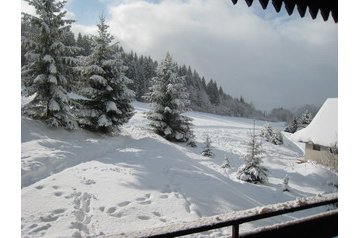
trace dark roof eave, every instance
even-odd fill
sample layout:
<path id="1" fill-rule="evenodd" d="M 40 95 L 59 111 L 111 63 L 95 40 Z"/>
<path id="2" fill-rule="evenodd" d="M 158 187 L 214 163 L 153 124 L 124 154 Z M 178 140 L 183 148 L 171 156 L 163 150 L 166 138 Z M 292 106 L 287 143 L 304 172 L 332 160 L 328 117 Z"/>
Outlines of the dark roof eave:
<path id="1" fill-rule="evenodd" d="M 280 12 L 282 7 L 283 3 L 288 14 L 291 15 L 296 7 L 298 12 L 301 17 L 304 17 L 308 9 L 309 14 L 311 15 L 312 19 L 316 19 L 318 12 L 320 12 L 323 19 L 325 21 L 329 20 L 329 14 L 337 24 L 338 20 L 338 0 L 263 0 L 259 0 L 260 3 L 263 9 L 266 9 L 269 2 L 270 1 L 275 8 L 276 12 Z M 254 0 L 244 0 L 250 8 Z M 234 6 L 239 0 L 232 0 Z"/>

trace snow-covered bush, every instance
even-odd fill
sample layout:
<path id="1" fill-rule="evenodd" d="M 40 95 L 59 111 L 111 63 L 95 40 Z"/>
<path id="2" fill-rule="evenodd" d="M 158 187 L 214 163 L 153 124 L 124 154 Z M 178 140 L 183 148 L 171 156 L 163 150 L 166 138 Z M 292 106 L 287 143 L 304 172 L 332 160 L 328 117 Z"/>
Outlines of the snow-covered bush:
<path id="1" fill-rule="evenodd" d="M 308 126 L 309 125 L 313 118 L 312 114 L 306 110 L 300 115 L 294 117 L 288 122 L 286 127 L 284 131 L 286 132 L 293 133 Z"/>
<path id="2" fill-rule="evenodd" d="M 248 146 L 247 151 L 243 158 L 244 160 L 244 164 L 238 168 L 237 174 L 237 178 L 244 181 L 249 182 L 256 183 L 258 182 L 263 183 L 267 181 L 268 169 L 263 166 L 262 163 L 263 154 L 262 143 L 258 138 L 258 137 L 253 131 L 250 135 L 250 138 L 248 142 Z"/>
<path id="3" fill-rule="evenodd" d="M 117 131 L 119 126 L 127 122 L 134 115 L 134 110 L 130 103 L 131 99 L 135 94 L 126 87 L 131 81 L 124 75 L 127 68 L 123 63 L 122 54 L 117 44 L 111 44 L 113 38 L 108 31 L 109 26 L 105 24 L 105 19 L 101 15 L 98 27 L 98 35 L 93 37 L 93 49 L 90 55 L 82 58 L 83 65 L 79 66 L 78 68 L 84 78 L 82 88 L 78 91 L 89 100 L 83 100 L 77 111 L 80 126 L 90 130 L 106 132 L 113 132 Z"/>
<path id="4" fill-rule="evenodd" d="M 228 158 L 225 158 L 223 164 L 219 167 L 226 169 L 227 168 L 231 168 L 230 162 Z"/>
<path id="5" fill-rule="evenodd" d="M 211 148 L 211 141 L 209 135 L 206 135 L 205 146 L 201 154 L 202 155 L 208 157 L 212 157 L 214 155 Z"/>
<path id="6" fill-rule="evenodd" d="M 283 186 L 282 190 L 285 191 L 289 191 L 289 185 L 288 187 L 289 179 L 289 178 L 287 174 L 286 174 L 284 178 L 283 177 L 283 182 L 282 186 Z"/>
<path id="7" fill-rule="evenodd" d="M 191 127 L 191 119 L 181 114 L 189 110 L 188 106 L 190 102 L 188 99 L 188 94 L 184 84 L 184 77 L 179 77 L 177 73 L 177 65 L 173 61 L 169 53 L 168 52 L 165 58 L 157 68 L 157 76 L 152 79 L 152 87 L 150 87 L 150 91 L 143 97 L 151 103 L 151 110 L 146 114 L 150 122 L 150 127 L 153 128 L 154 132 L 170 141 L 187 142 L 192 142 L 194 137 Z"/>
<path id="8" fill-rule="evenodd" d="M 272 143 L 276 145 L 279 145 L 283 143 L 283 139 L 281 133 L 277 129 L 271 128 L 273 127 L 269 124 L 266 124 L 262 130 L 261 131 L 260 136 L 262 137 L 268 142 Z"/>
<path id="9" fill-rule="evenodd" d="M 69 83 L 70 68 L 76 64 L 76 60 L 72 56 L 78 47 L 68 46 L 63 42 L 70 30 L 71 24 L 74 21 L 64 19 L 66 12 L 63 10 L 65 2 L 52 0 L 29 0 L 28 3 L 36 9 L 37 17 L 24 13 L 23 14 L 24 21 L 28 23 L 31 30 L 22 36 L 21 42 L 24 53 L 24 58 L 21 76 L 23 89 L 24 96 L 34 96 L 34 99 L 22 108 L 24 114 L 36 119 L 42 120 L 52 127 L 63 127 L 69 129 L 73 129 L 77 127 L 77 123 L 70 109 L 70 101 L 67 95 L 67 90 L 69 87 Z"/>

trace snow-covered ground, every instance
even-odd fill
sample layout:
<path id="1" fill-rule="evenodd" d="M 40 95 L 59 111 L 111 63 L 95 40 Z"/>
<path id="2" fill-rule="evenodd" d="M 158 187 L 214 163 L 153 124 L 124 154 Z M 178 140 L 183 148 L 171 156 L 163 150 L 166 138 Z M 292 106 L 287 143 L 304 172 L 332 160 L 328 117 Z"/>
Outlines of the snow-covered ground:
<path id="1" fill-rule="evenodd" d="M 147 126 L 148 122 L 143 113 L 148 110 L 148 104 L 135 102 L 136 114 L 123 128 L 121 135 L 113 137 L 88 132 L 83 130 L 69 131 L 61 129 L 48 129 L 43 123 L 22 117 L 22 207 L 21 228 L 23 237 L 81 237 L 119 234 L 149 228 L 163 226 L 172 222 L 189 221 L 199 217 L 208 216 L 251 208 L 262 205 L 287 201 L 300 197 L 333 192 L 337 190 L 332 184 L 337 182 L 337 175 L 328 169 L 313 163 L 296 163 L 304 155 L 300 145 L 290 140 L 290 135 L 285 134 L 285 142 L 282 146 L 264 143 L 265 156 L 264 165 L 270 170 L 269 181 L 266 185 L 244 183 L 237 180 L 235 174 L 237 168 L 241 165 L 249 130 L 253 128 L 253 120 L 241 118 L 220 116 L 205 113 L 191 112 L 186 114 L 194 119 L 194 130 L 198 147 L 192 148 L 182 144 L 171 143 L 151 132 Z M 286 221 L 309 212 L 302 212 L 244 225 L 239 228 L 245 230 L 270 223 Z M 211 158 L 200 156 L 207 133 L 210 137 L 215 156 Z M 230 233 L 230 228 L 194 235 L 194 237 L 220 237 Z M 282 181 L 287 173 L 289 177 L 290 192 L 282 192 Z M 220 167 L 225 157 L 229 158 L 232 168 L 224 170 Z M 259 131 L 266 122 L 256 120 L 256 127 Z M 275 123 L 271 125 L 282 130 L 283 124 Z"/>

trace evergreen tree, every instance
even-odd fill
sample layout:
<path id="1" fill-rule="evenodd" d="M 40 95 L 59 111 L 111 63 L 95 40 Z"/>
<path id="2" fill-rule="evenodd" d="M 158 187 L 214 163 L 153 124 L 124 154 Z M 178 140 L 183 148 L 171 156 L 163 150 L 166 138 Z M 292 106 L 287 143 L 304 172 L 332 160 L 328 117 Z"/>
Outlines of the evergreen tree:
<path id="1" fill-rule="evenodd" d="M 288 132 L 293 133 L 306 127 L 309 125 L 313 118 L 312 119 L 312 114 L 307 110 L 306 110 L 301 114 L 299 115 L 294 117 L 293 119 L 289 121 L 287 126 L 284 131 Z"/>
<path id="2" fill-rule="evenodd" d="M 184 86 L 184 78 L 177 75 L 177 65 L 173 61 L 169 53 L 168 52 L 165 58 L 158 67 L 157 72 L 157 76 L 152 79 L 152 85 L 149 92 L 145 95 L 145 99 L 152 103 L 152 107 L 147 116 L 150 121 L 150 126 L 153 128 L 154 132 L 170 141 L 191 142 L 193 138 L 193 133 L 191 129 L 191 119 L 180 114 L 188 110 L 189 101 L 188 98 L 188 94 Z"/>
<path id="3" fill-rule="evenodd" d="M 304 128 L 308 126 L 312 120 L 312 115 L 307 109 L 299 118 L 299 127 Z"/>
<path id="4" fill-rule="evenodd" d="M 268 122 L 267 125 L 266 123 L 261 131 L 260 136 L 262 137 L 268 142 L 272 143 L 276 145 L 279 145 L 283 143 L 283 141 L 281 133 L 276 129 L 272 128 L 272 127 Z"/>
<path id="5" fill-rule="evenodd" d="M 31 23 L 31 19 L 27 16 L 26 15 L 21 18 L 21 37 L 22 41 L 25 40 L 31 36 L 31 32 L 32 32 L 36 31 L 38 35 L 39 33 L 39 29 L 38 29 L 33 25 Z M 24 66 L 26 62 L 26 58 L 25 55 L 27 52 L 26 48 L 27 48 L 25 44 L 21 44 L 21 67 L 23 67 Z"/>
<path id="6" fill-rule="evenodd" d="M 220 102 L 219 89 L 218 91 L 217 83 L 211 79 L 207 85 L 207 92 L 211 103 L 215 105 L 218 105 Z"/>
<path id="7" fill-rule="evenodd" d="M 77 38 L 76 45 L 81 48 L 80 53 L 81 55 L 86 56 L 90 55 L 92 50 L 92 42 L 91 37 L 87 35 L 83 35 L 80 33 L 79 33 Z"/>
<path id="8" fill-rule="evenodd" d="M 287 126 L 284 131 L 287 132 L 292 133 L 296 132 L 298 128 L 298 124 L 297 117 L 294 117 L 293 119 L 289 121 Z"/>
<path id="9" fill-rule="evenodd" d="M 35 119 L 44 120 L 50 127 L 64 127 L 68 129 L 73 129 L 77 125 L 75 119 L 70 110 L 69 104 L 70 102 L 66 92 L 69 85 L 69 80 L 68 75 L 70 71 L 68 67 L 75 66 L 76 61 L 72 56 L 77 49 L 75 46 L 66 46 L 65 42 L 68 38 L 72 20 L 65 20 L 64 17 L 66 13 L 63 9 L 66 1 L 46 0 L 27 0 L 27 2 L 35 8 L 37 16 L 33 16 L 28 14 L 23 13 L 24 20 L 30 24 L 31 30 L 22 36 L 22 42 L 23 50 L 27 52 L 24 54 L 25 60 L 22 70 L 22 84 L 27 88 L 24 91 L 27 96 L 34 95 L 34 99 L 23 108 L 23 112 L 27 115 Z"/>
<path id="10" fill-rule="evenodd" d="M 258 182 L 262 183 L 266 181 L 268 173 L 268 169 L 262 166 L 262 162 L 263 154 L 262 144 L 258 137 L 255 133 L 255 129 L 250 135 L 250 139 L 249 139 L 247 152 L 244 156 L 244 165 L 240 166 L 237 172 L 237 178 L 244 181 L 256 183 Z"/>
<path id="11" fill-rule="evenodd" d="M 130 103 L 133 92 L 127 88 L 127 84 L 130 82 L 124 73 L 127 68 L 123 65 L 122 54 L 117 44 L 112 44 L 113 37 L 108 31 L 109 26 L 105 24 L 105 19 L 102 15 L 99 20 L 98 29 L 98 35 L 94 37 L 94 47 L 92 52 L 89 56 L 84 58 L 84 65 L 79 68 L 85 78 L 85 86 L 81 93 L 89 99 L 83 101 L 83 108 L 80 108 L 78 115 L 80 119 L 79 122 L 81 126 L 91 130 L 106 132 L 115 132 L 119 126 L 127 122 L 134 115 L 133 108 Z"/>
<path id="12" fill-rule="evenodd" d="M 212 157 L 214 155 L 211 149 L 211 141 L 209 135 L 206 135 L 205 145 L 204 149 L 201 154 L 204 156 L 208 157 Z"/>

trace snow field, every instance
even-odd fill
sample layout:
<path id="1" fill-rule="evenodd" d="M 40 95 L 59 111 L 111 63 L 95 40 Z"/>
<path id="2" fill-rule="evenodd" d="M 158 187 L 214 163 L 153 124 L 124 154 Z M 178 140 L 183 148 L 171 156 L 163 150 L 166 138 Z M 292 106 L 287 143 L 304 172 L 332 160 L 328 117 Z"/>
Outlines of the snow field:
<path id="1" fill-rule="evenodd" d="M 198 147 L 192 148 L 179 143 L 171 143 L 151 132 L 147 126 L 148 122 L 143 113 L 149 109 L 147 104 L 135 102 L 136 115 L 123 127 L 121 134 L 113 137 L 100 135 L 80 130 L 72 132 L 60 129 L 48 129 L 43 123 L 24 118 L 22 122 L 22 237 L 81 237 L 119 234 L 166 225 L 174 222 L 189 221 L 201 217 L 246 209 L 267 204 L 289 201 L 298 197 L 333 192 L 338 190 L 327 181 L 337 181 L 337 175 L 325 168 L 312 163 L 297 163 L 297 159 L 302 156 L 297 148 L 293 150 L 291 146 L 281 146 L 265 143 L 263 145 L 265 152 L 264 164 L 270 171 L 268 183 L 264 185 L 244 183 L 236 179 L 236 170 L 242 163 L 241 157 L 245 151 L 245 142 L 252 127 L 253 120 L 194 112 L 187 113 L 194 121 L 194 131 Z M 262 225 L 289 220 L 308 213 L 302 212 L 259 222 L 241 225 L 240 229 L 246 230 Z M 231 227 L 195 235 L 190 237 L 218 237 L 230 234 Z M 207 133 L 210 137 L 214 158 L 200 156 Z M 289 184 L 290 192 L 282 192 L 282 181 L 286 174 L 290 177 Z M 232 168 L 220 168 L 226 156 L 229 160 Z M 256 120 L 256 127 L 259 131 L 265 122 Z M 282 128 L 283 124 L 273 124 L 273 127 Z"/>

